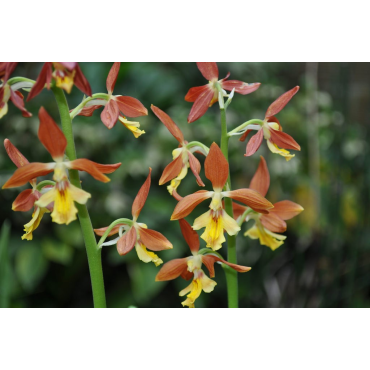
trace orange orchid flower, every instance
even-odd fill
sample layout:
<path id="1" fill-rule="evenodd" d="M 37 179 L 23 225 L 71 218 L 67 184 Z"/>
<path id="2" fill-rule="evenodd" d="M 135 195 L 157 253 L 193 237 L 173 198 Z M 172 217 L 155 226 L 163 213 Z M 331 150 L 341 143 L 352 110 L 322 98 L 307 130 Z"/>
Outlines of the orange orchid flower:
<path id="1" fill-rule="evenodd" d="M 194 220 L 193 229 L 198 230 L 205 227 L 205 230 L 201 237 L 206 242 L 208 247 L 215 251 L 221 248 L 225 241 L 224 230 L 230 235 L 235 235 L 240 231 L 240 227 L 234 219 L 227 214 L 223 207 L 222 200 L 225 197 L 231 198 L 247 205 L 257 212 L 266 213 L 274 206 L 256 191 L 252 189 L 241 189 L 230 191 L 222 191 L 227 181 L 229 172 L 229 165 L 223 154 L 217 144 L 213 143 L 207 156 L 205 162 L 205 175 L 212 183 L 214 191 L 201 190 L 195 193 L 182 198 L 176 206 L 170 220 L 178 220 L 184 218 L 191 213 L 194 208 L 204 200 L 211 198 L 210 210 Z"/>
<path id="2" fill-rule="evenodd" d="M 108 93 L 106 99 L 100 98 L 89 101 L 85 106 L 78 114 L 84 116 L 91 116 L 95 110 L 104 106 L 104 108 L 101 114 L 101 119 L 105 126 L 109 129 L 115 126 L 118 120 L 133 133 L 136 138 L 146 132 L 139 129 L 140 125 L 138 122 L 132 122 L 127 120 L 125 116 L 132 117 L 136 117 L 148 115 L 148 111 L 138 99 L 129 96 L 113 95 L 113 91 L 116 83 L 120 67 L 120 62 L 115 62 L 111 68 L 106 81 L 106 85 Z"/>
<path id="3" fill-rule="evenodd" d="M 31 221 L 24 226 L 25 233 L 22 237 L 22 239 L 33 240 L 33 232 L 39 225 L 44 214 L 53 211 L 53 205 L 51 204 L 46 207 L 38 207 L 35 203 L 45 192 L 49 191 L 51 187 L 49 185 L 45 186 L 39 191 L 37 188 L 37 179 L 35 177 L 29 181 L 33 189 L 26 189 L 19 194 L 12 205 L 12 210 L 17 211 L 26 212 L 34 208 Z M 8 139 L 4 139 L 4 146 L 10 159 L 19 168 L 30 163 L 17 148 Z"/>
<path id="4" fill-rule="evenodd" d="M 259 89 L 260 83 L 247 83 L 235 80 L 228 80 L 230 73 L 228 73 L 226 77 L 218 81 L 219 73 L 217 63 L 213 62 L 197 62 L 197 66 L 201 73 L 209 82 L 207 85 L 191 88 L 185 97 L 185 101 L 194 103 L 188 117 L 188 123 L 194 122 L 205 114 L 209 107 L 211 107 L 218 99 L 220 90 L 234 91 L 240 94 L 245 95 L 249 94 Z M 226 96 L 226 92 L 224 92 L 224 96 Z"/>
<path id="5" fill-rule="evenodd" d="M 253 219 L 255 223 L 244 235 L 254 239 L 259 239 L 261 245 L 265 245 L 274 250 L 281 246 L 286 238 L 286 236 L 279 234 L 287 230 L 287 225 L 285 221 L 294 217 L 304 210 L 302 206 L 291 201 L 286 200 L 274 203 L 274 208 L 267 214 L 262 215 L 254 212 L 247 212 L 248 208 L 233 202 L 234 218 L 241 222 L 247 221 Z M 263 196 L 267 194 L 270 184 L 270 177 L 267 165 L 265 160 L 262 156 L 257 170 L 250 184 L 250 188 L 256 190 Z M 246 216 L 244 212 L 248 213 Z"/>
<path id="6" fill-rule="evenodd" d="M 300 151 L 300 146 L 291 136 L 283 132 L 279 120 L 274 116 L 279 113 L 299 90 L 299 86 L 297 86 L 283 94 L 270 105 L 266 112 L 264 122 L 260 125 L 256 125 L 257 134 L 254 135 L 249 141 L 246 148 L 246 152 L 245 156 L 251 156 L 258 150 L 264 138 L 267 140 L 267 145 L 271 152 L 278 154 L 286 158 L 287 161 L 294 157 L 287 149 L 297 150 Z M 248 129 L 239 140 L 244 141 L 252 130 Z"/>
<path id="7" fill-rule="evenodd" d="M 199 175 L 201 167 L 200 163 L 193 153 L 195 152 L 199 152 L 205 156 L 207 156 L 207 152 L 201 146 L 193 146 L 189 149 L 187 140 L 186 142 L 180 129 L 168 115 L 160 109 L 152 105 L 151 108 L 154 113 L 165 126 L 179 143 L 179 147 L 173 151 L 173 161 L 165 168 L 159 181 L 159 185 L 162 185 L 171 180 L 171 184 L 167 188 L 170 194 L 172 195 L 174 190 L 177 190 L 178 187 L 187 174 L 189 166 L 193 173 L 199 186 L 205 186 Z"/>
<path id="8" fill-rule="evenodd" d="M 193 230 L 188 222 L 184 219 L 180 219 L 179 221 L 182 234 L 192 253 L 192 256 L 185 258 L 175 259 L 164 264 L 160 270 L 156 277 L 156 281 L 167 281 L 175 279 L 180 276 L 186 280 L 193 279 L 190 285 L 181 291 L 178 295 L 183 296 L 187 294 L 187 299 L 181 304 L 193 309 L 195 301 L 200 295 L 202 290 L 206 293 L 212 292 L 217 283 L 208 277 L 201 268 L 203 263 L 207 268 L 212 279 L 215 275 L 214 262 L 224 263 L 238 272 L 247 272 L 251 270 L 251 268 L 230 263 L 222 259 L 215 255 L 210 254 L 204 255 L 198 253 L 200 244 L 197 232 Z"/>
<path id="9" fill-rule="evenodd" d="M 154 230 L 148 229 L 146 224 L 136 222 L 145 203 L 150 189 L 151 181 L 151 167 L 149 170 L 149 175 L 139 191 L 132 205 L 132 220 L 126 220 L 129 222 L 123 222 L 116 225 L 109 232 L 108 236 L 119 234 L 119 236 L 115 239 L 101 244 L 101 246 L 112 245 L 116 244 L 118 253 L 121 255 L 125 255 L 128 253 L 135 247 L 139 259 L 146 263 L 152 262 L 157 266 L 163 263 L 163 262 L 155 253 L 148 251 L 148 249 L 155 252 L 174 248 L 171 243 L 171 242 L 160 233 Z M 103 236 L 109 227 L 106 227 L 93 230 L 98 236 Z"/>
<path id="10" fill-rule="evenodd" d="M 70 93 L 73 86 L 74 85 L 85 94 L 91 96 L 92 94 L 90 85 L 86 78 L 83 74 L 77 62 L 45 62 L 39 75 L 26 100 L 29 101 L 40 93 L 46 85 L 47 89 L 50 89 L 52 79 L 55 80 L 56 86 L 63 89 L 68 93 Z"/>
<path id="11" fill-rule="evenodd" d="M 86 159 L 78 159 L 71 161 L 64 160 L 64 155 L 67 144 L 67 141 L 62 131 L 42 106 L 39 111 L 40 124 L 38 134 L 39 139 L 51 155 L 55 162 L 51 163 L 28 163 L 17 169 L 11 178 L 4 184 L 3 189 L 21 186 L 36 177 L 46 175 L 54 171 L 53 179 L 56 183 L 54 187 L 40 197 L 35 203 L 39 208 L 46 207 L 54 201 L 54 208 L 51 216 L 53 221 L 60 224 L 68 224 L 76 219 L 77 210 L 74 204 L 74 201 L 84 205 L 91 196 L 91 195 L 83 190 L 74 186 L 69 182 L 68 177 L 67 170 L 72 169 L 84 171 L 88 173 L 96 179 L 103 182 L 111 181 L 104 174 L 114 172 L 121 164 L 104 165 L 96 163 Z"/>

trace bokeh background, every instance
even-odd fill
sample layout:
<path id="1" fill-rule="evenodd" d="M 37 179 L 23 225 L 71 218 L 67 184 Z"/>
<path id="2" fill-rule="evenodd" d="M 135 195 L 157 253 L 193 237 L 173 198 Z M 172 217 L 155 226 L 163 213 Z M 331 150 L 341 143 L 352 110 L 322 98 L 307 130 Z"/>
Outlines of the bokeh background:
<path id="1" fill-rule="evenodd" d="M 248 96 L 235 95 L 227 114 L 229 129 L 253 118 L 263 118 L 266 109 L 279 95 L 299 84 L 301 90 L 278 116 L 286 132 L 293 136 L 303 149 L 290 161 L 270 153 L 264 143 L 253 158 L 244 157 L 245 145 L 236 137 L 230 141 L 230 157 L 233 188 L 247 187 L 258 165 L 260 153 L 266 158 L 271 176 L 271 185 L 267 198 L 273 202 L 288 199 L 301 204 L 306 210 L 288 223 L 287 241 L 275 252 L 240 234 L 237 240 L 239 263 L 253 267 L 251 272 L 239 275 L 240 307 L 370 307 L 370 251 L 369 204 L 370 172 L 369 159 L 370 63 L 219 63 L 220 77 L 231 71 L 231 79 L 263 83 L 258 91 Z M 130 216 L 132 201 L 147 175 L 149 166 L 153 168 L 151 191 L 139 220 L 164 234 L 174 245 L 174 250 L 158 253 L 164 261 L 189 255 L 189 250 L 182 237 L 178 223 L 168 220 L 177 202 L 169 196 L 166 186 L 159 186 L 158 181 L 165 166 L 172 160 L 171 153 L 178 143 L 149 109 L 151 103 L 167 112 L 180 127 L 188 141 L 197 140 L 209 145 L 220 140 L 220 119 L 217 103 L 199 120 L 189 125 L 186 120 L 192 104 L 183 101 L 188 88 L 206 83 L 194 63 L 122 63 L 114 93 L 136 97 L 148 108 L 149 116 L 136 119 L 147 133 L 137 139 L 119 123 L 110 131 L 100 122 L 100 109 L 91 117 L 77 117 L 73 122 L 78 156 L 102 163 L 123 162 L 121 168 L 109 177 L 113 180 L 106 185 L 81 172 L 84 189 L 92 194 L 88 206 L 94 227 L 103 227 L 118 218 Z M 45 215 L 32 241 L 21 241 L 23 225 L 31 219 L 31 213 L 12 212 L 11 204 L 22 189 L 0 190 L 0 222 L 3 226 L 3 247 L 0 257 L 0 307 L 92 307 L 92 299 L 87 261 L 78 220 L 67 226 L 52 223 L 49 215 Z M 153 281 L 159 268 L 139 261 L 134 250 L 125 257 L 118 256 L 115 246 L 103 248 L 103 265 L 108 307 L 181 307 L 182 298 L 177 293 L 189 283 L 180 278 L 172 282 L 160 283 Z M 60 123 L 56 104 L 50 91 L 45 90 L 25 106 L 34 116 L 26 120 L 10 102 L 8 114 L 0 120 L 0 139 L 9 138 L 30 161 L 50 162 L 50 156 L 37 138 L 38 122 L 37 113 L 41 104 Z M 210 294 L 203 293 L 197 301 L 197 307 L 227 307 L 225 275 L 221 267 L 216 265 L 216 289 Z M 112 63 L 81 63 L 81 68 L 91 84 L 93 92 L 106 92 L 105 81 Z M 0 184 L 4 184 L 16 168 L 0 147 Z M 41 68 L 41 63 L 20 63 L 13 74 L 35 79 Z M 179 187 L 179 194 L 186 195 L 198 190 L 194 177 L 190 173 Z M 72 109 L 82 100 L 82 93 L 75 87 L 67 97 Z M 205 201 L 188 218 L 189 222 L 208 209 Z M 4 231 L 9 227 L 11 232 L 7 243 Z M 210 182 L 205 180 L 203 169 L 201 175 L 210 190 Z M 221 251 L 225 257 L 225 246 Z"/>

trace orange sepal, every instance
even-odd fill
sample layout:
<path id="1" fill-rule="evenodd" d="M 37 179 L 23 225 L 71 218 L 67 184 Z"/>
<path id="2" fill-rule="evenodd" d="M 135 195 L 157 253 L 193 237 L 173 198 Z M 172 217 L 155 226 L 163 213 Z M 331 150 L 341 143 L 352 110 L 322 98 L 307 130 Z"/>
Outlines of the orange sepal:
<path id="1" fill-rule="evenodd" d="M 183 271 L 181 275 L 181 277 L 185 280 L 189 280 L 193 279 L 194 275 L 194 273 L 189 271 L 187 269 Z"/>
<path id="2" fill-rule="evenodd" d="M 111 68 L 107 77 L 106 84 L 107 90 L 109 94 L 112 94 L 113 91 L 116 83 L 120 67 L 120 62 L 115 62 Z"/>
<path id="3" fill-rule="evenodd" d="M 273 232 L 277 233 L 281 233 L 286 231 L 287 227 L 286 222 L 283 220 L 275 213 L 270 212 L 270 213 L 266 215 L 262 215 L 260 218 L 262 225 L 267 229 Z"/>
<path id="4" fill-rule="evenodd" d="M 95 163 L 94 161 L 96 169 L 99 171 L 104 174 L 108 174 L 112 173 L 118 169 L 121 165 L 121 163 L 111 164 L 103 164 Z"/>
<path id="5" fill-rule="evenodd" d="M 118 105 L 116 101 L 111 99 L 106 105 L 101 113 L 101 119 L 104 125 L 109 129 L 110 129 L 116 125 L 119 115 L 119 109 Z"/>
<path id="6" fill-rule="evenodd" d="M 182 258 L 180 259 L 175 259 L 164 264 L 156 276 L 155 281 L 165 281 L 172 280 L 178 277 L 184 273 L 187 269 L 187 258 Z"/>
<path id="7" fill-rule="evenodd" d="M 279 147 L 285 149 L 291 149 L 300 151 L 301 149 L 300 145 L 289 135 L 283 132 L 277 130 L 271 129 L 270 130 L 271 136 L 270 140 L 274 143 Z"/>
<path id="8" fill-rule="evenodd" d="M 110 180 L 108 177 L 103 174 L 100 170 L 104 165 L 98 164 L 94 162 L 87 159 L 77 159 L 70 162 L 69 161 L 69 166 L 72 170 L 73 169 L 81 171 L 84 171 L 88 173 L 94 178 L 99 181 L 104 182 L 109 182 Z M 108 171 L 114 172 L 109 169 Z M 105 173 L 109 173 L 111 172 L 107 172 Z"/>
<path id="9" fill-rule="evenodd" d="M 120 255 L 125 255 L 131 251 L 134 247 L 137 240 L 137 235 L 135 227 L 131 227 L 126 233 L 122 235 L 122 237 L 118 240 L 117 245 L 117 250 Z"/>
<path id="10" fill-rule="evenodd" d="M 224 186 L 228 178 L 229 174 L 229 166 L 227 161 L 221 150 L 216 143 L 213 143 L 210 148 L 210 150 L 205 160 L 205 177 L 211 181 L 214 189 L 221 190 Z"/>
<path id="11" fill-rule="evenodd" d="M 217 81 L 218 79 L 219 73 L 217 63 L 213 62 L 196 62 L 197 66 L 200 72 L 202 73 L 203 77 L 210 81 Z"/>
<path id="12" fill-rule="evenodd" d="M 234 202 L 232 202 L 233 209 L 233 213 L 234 219 L 236 219 L 240 216 L 246 211 L 247 207 L 246 207 Z M 224 209 L 224 206 L 223 207 Z"/>
<path id="13" fill-rule="evenodd" d="M 10 90 L 11 95 L 10 99 L 16 107 L 22 111 L 22 116 L 27 118 L 32 116 L 32 114 L 26 110 L 24 103 L 24 98 L 22 94 L 18 91 L 13 91 L 11 88 Z"/>
<path id="14" fill-rule="evenodd" d="M 191 213 L 194 208 L 199 204 L 206 199 L 211 198 L 213 193 L 206 190 L 201 190 L 193 194 L 187 196 L 180 200 L 178 204 L 177 204 L 171 217 L 171 220 L 178 220 L 184 218 Z"/>
<path id="15" fill-rule="evenodd" d="M 102 105 L 92 105 L 94 106 L 84 107 L 78 114 L 79 116 L 83 116 L 90 117 L 93 115 L 94 111 L 102 107 Z M 69 111 L 72 112 L 72 110 Z M 102 98 L 101 100 L 103 100 Z"/>
<path id="16" fill-rule="evenodd" d="M 166 127 L 169 131 L 177 140 L 181 145 L 184 141 L 184 137 L 183 134 L 179 128 L 171 118 L 163 111 L 157 107 L 152 104 L 151 108 L 153 112 L 158 118 Z"/>
<path id="17" fill-rule="evenodd" d="M 85 94 L 89 96 L 93 95 L 92 94 L 92 91 L 89 83 L 85 76 L 83 74 L 81 70 L 79 64 L 78 66 L 77 62 L 74 69 L 76 72 L 74 79 L 74 83 L 77 88 Z"/>
<path id="18" fill-rule="evenodd" d="M 253 131 L 254 130 L 247 130 L 239 139 L 239 141 L 244 142 L 249 134 L 249 133 Z"/>
<path id="19" fill-rule="evenodd" d="M 261 129 L 253 136 L 252 136 L 247 145 L 246 150 L 246 154 L 243 156 L 250 156 L 254 154 L 259 148 L 263 140 L 263 130 Z"/>
<path id="20" fill-rule="evenodd" d="M 208 109 L 213 99 L 214 95 L 215 94 L 213 89 L 208 85 L 207 86 L 207 90 L 201 93 L 195 101 L 188 116 L 188 123 L 191 123 L 195 121 L 204 115 Z"/>
<path id="21" fill-rule="evenodd" d="M 298 204 L 288 200 L 283 200 L 285 201 L 281 201 L 274 204 L 274 208 L 270 211 L 274 213 L 282 219 L 284 220 L 288 220 L 296 216 L 304 210 L 304 208 Z"/>
<path id="22" fill-rule="evenodd" d="M 32 189 L 26 189 L 20 193 L 14 201 L 12 205 L 12 210 L 15 211 L 27 212 L 28 211 L 33 207 L 35 202 L 38 198 L 34 193 Z"/>
<path id="23" fill-rule="evenodd" d="M 270 185 L 270 177 L 267 165 L 265 160 L 263 156 L 260 156 L 260 162 L 256 172 L 251 181 L 250 184 L 249 188 L 253 189 L 259 192 L 262 196 L 266 195 Z"/>
<path id="24" fill-rule="evenodd" d="M 63 159 L 64 153 L 67 145 L 67 141 L 62 131 L 43 107 L 41 107 L 39 111 L 39 117 L 40 123 L 38 132 L 38 136 L 40 140 L 45 147 L 51 155 L 54 160 Z"/>
<path id="25" fill-rule="evenodd" d="M 159 181 L 159 185 L 162 185 L 178 176 L 180 173 L 182 169 L 183 165 L 182 157 L 180 154 L 178 157 L 165 167 L 165 168 Z"/>
<path id="26" fill-rule="evenodd" d="M 185 101 L 190 102 L 195 102 L 196 99 L 204 92 L 210 89 L 208 85 L 204 85 L 202 86 L 194 87 L 190 89 L 189 90 L 185 97 Z"/>
<path id="27" fill-rule="evenodd" d="M 241 81 L 235 80 L 226 80 L 228 81 L 223 81 L 221 84 L 222 88 L 231 92 L 234 88 L 236 92 L 242 95 L 246 95 L 251 93 L 255 91 L 260 87 L 261 83 L 246 83 Z"/>
<path id="28" fill-rule="evenodd" d="M 115 226 L 114 226 L 109 233 L 108 236 L 110 236 L 114 235 L 118 233 L 121 226 L 125 224 L 119 224 Z M 106 232 L 109 227 L 103 227 L 105 228 L 94 229 L 95 234 L 99 236 L 103 236 L 105 232 Z"/>
<path id="29" fill-rule="evenodd" d="M 31 100 L 33 98 L 39 94 L 43 89 L 46 83 L 48 90 L 50 87 L 50 85 L 52 77 L 52 66 L 50 62 L 46 62 L 43 66 L 37 79 L 35 83 L 31 89 L 26 100 L 27 101 Z"/>
<path id="30" fill-rule="evenodd" d="M 145 115 L 149 115 L 147 110 L 141 102 L 137 99 L 132 97 L 126 96 L 117 96 L 115 98 L 120 110 L 125 116 L 132 117 L 136 117 Z"/>
<path id="31" fill-rule="evenodd" d="M 237 190 L 229 191 L 225 193 L 226 196 L 240 202 L 245 204 L 257 212 L 262 213 L 269 213 L 268 210 L 274 207 L 272 203 L 271 203 L 256 191 L 251 189 L 239 189 Z"/>
<path id="32" fill-rule="evenodd" d="M 200 244 L 199 237 L 196 231 L 192 229 L 192 228 L 188 222 L 184 219 L 180 219 L 179 221 L 182 234 L 191 251 L 193 254 L 198 252 Z"/>
<path id="33" fill-rule="evenodd" d="M 267 118 L 275 115 L 281 111 L 287 104 L 298 91 L 299 90 L 299 86 L 297 86 L 292 89 L 288 91 L 283 94 L 272 103 L 267 110 L 265 116 Z"/>
<path id="34" fill-rule="evenodd" d="M 139 231 L 139 237 L 142 242 L 147 249 L 154 251 L 159 251 L 166 250 L 174 248 L 173 247 L 172 243 L 160 233 L 154 230 L 142 228 L 140 226 Z"/>
<path id="35" fill-rule="evenodd" d="M 201 166 L 199 160 L 190 152 L 188 152 L 189 164 L 191 170 L 196 178 L 197 184 L 204 187 L 205 185 L 199 175 L 201 168 Z"/>
<path id="36" fill-rule="evenodd" d="M 29 162 L 17 148 L 13 145 L 9 139 L 5 139 L 4 142 L 4 146 L 9 157 L 12 161 L 18 168 L 23 166 L 27 164 L 29 164 Z"/>
<path id="37" fill-rule="evenodd" d="M 210 278 L 214 278 L 215 274 L 214 267 L 214 263 L 216 262 L 220 262 L 225 264 L 232 268 L 236 271 L 242 273 L 247 272 L 251 270 L 251 267 L 249 267 L 233 264 L 226 261 L 218 257 L 213 255 L 208 254 L 202 256 L 202 261 L 209 271 L 210 275 Z"/>
<path id="38" fill-rule="evenodd" d="M 152 170 L 150 167 L 148 176 L 146 180 L 140 189 L 133 203 L 132 208 L 132 215 L 134 218 L 138 217 L 142 209 L 145 204 L 150 188 L 151 182 L 151 174 Z"/>

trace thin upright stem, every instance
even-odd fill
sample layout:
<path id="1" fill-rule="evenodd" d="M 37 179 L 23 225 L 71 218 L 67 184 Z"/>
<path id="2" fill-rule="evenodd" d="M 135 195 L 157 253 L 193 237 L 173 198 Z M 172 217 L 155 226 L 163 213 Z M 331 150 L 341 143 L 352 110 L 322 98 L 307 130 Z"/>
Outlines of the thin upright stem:
<path id="1" fill-rule="evenodd" d="M 101 249 L 97 248 L 96 240 L 89 214 L 86 205 L 83 205 L 76 203 L 81 229 L 83 236 L 87 253 L 88 261 L 90 272 L 94 304 L 94 308 L 106 308 L 106 302 L 103 275 L 101 260 Z M 65 95 L 62 89 L 55 86 L 52 88 L 58 107 L 61 119 L 62 128 L 67 141 L 66 154 L 69 160 L 77 159 L 72 127 L 72 121 L 70 117 L 68 105 Z M 81 189 L 81 185 L 78 170 L 70 170 L 69 172 L 71 184 Z"/>

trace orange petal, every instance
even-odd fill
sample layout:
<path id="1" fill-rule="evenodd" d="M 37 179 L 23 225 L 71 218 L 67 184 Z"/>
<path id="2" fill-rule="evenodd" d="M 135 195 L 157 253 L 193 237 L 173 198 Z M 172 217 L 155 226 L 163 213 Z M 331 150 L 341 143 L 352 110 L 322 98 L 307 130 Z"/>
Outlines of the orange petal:
<path id="1" fill-rule="evenodd" d="M 142 228 L 140 226 L 139 233 L 139 237 L 142 242 L 146 248 L 151 250 L 154 251 L 160 251 L 170 249 L 174 248 L 173 247 L 172 243 L 160 233 L 154 230 Z"/>
<path id="2" fill-rule="evenodd" d="M 210 81 L 217 81 L 218 79 L 219 73 L 217 64 L 214 62 L 197 62 L 197 66 L 200 71 L 205 78 Z"/>
<path id="3" fill-rule="evenodd" d="M 194 275 L 193 272 L 191 272 L 186 269 L 186 270 L 183 271 L 181 275 L 182 278 L 186 280 L 190 280 L 193 279 Z"/>
<path id="4" fill-rule="evenodd" d="M 205 185 L 199 175 L 201 168 L 200 162 L 198 160 L 191 152 L 188 152 L 189 164 L 191 170 L 196 178 L 197 184 L 204 187 Z"/>
<path id="5" fill-rule="evenodd" d="M 184 139 L 183 134 L 179 128 L 169 116 L 163 111 L 152 104 L 151 107 L 152 111 L 167 128 L 170 132 L 178 141 L 181 145 L 184 141 Z"/>
<path id="6" fill-rule="evenodd" d="M 209 86 L 207 85 L 202 85 L 204 86 L 194 87 L 190 89 L 189 90 L 185 97 L 185 101 L 190 102 L 195 102 L 195 101 L 199 96 L 199 95 L 208 90 L 209 90 Z"/>
<path id="7" fill-rule="evenodd" d="M 180 259 L 175 259 L 164 264 L 158 273 L 155 279 L 155 281 L 165 281 L 172 280 L 180 276 L 183 272 L 187 271 L 187 260 L 186 258 L 182 258 Z"/>
<path id="8" fill-rule="evenodd" d="M 271 129 L 270 130 L 271 136 L 270 140 L 280 147 L 284 149 L 288 149 L 299 150 L 300 152 L 301 148 L 300 145 L 289 135 L 283 132 L 277 130 Z"/>
<path id="9" fill-rule="evenodd" d="M 261 157 L 260 155 L 260 162 L 257 170 L 254 176 L 251 181 L 249 188 L 253 189 L 259 192 L 262 196 L 266 195 L 270 185 L 270 177 L 266 162 L 262 155 Z"/>
<path id="10" fill-rule="evenodd" d="M 229 166 L 227 161 L 221 150 L 216 143 L 213 143 L 210 148 L 209 154 L 207 156 L 205 162 L 205 177 L 211 181 L 214 189 L 221 190 L 225 185 L 229 175 Z"/>
<path id="11" fill-rule="evenodd" d="M 239 141 L 244 142 L 249 134 L 249 133 L 253 131 L 254 130 L 247 130 L 239 139 Z"/>
<path id="12" fill-rule="evenodd" d="M 28 211 L 33 207 L 35 202 L 37 198 L 34 194 L 32 189 L 26 189 L 19 194 L 15 200 L 12 205 L 12 210 L 15 211 L 27 212 Z"/>
<path id="13" fill-rule="evenodd" d="M 182 234 L 191 251 L 193 254 L 198 252 L 200 244 L 199 237 L 196 231 L 192 229 L 192 228 L 188 222 L 184 219 L 180 219 L 179 221 Z"/>
<path id="14" fill-rule="evenodd" d="M 252 269 L 249 267 L 243 266 L 230 263 L 216 256 L 207 254 L 208 255 L 202 255 L 202 261 L 203 263 L 207 268 L 209 271 L 211 279 L 215 276 L 214 265 L 215 262 L 221 262 L 229 266 L 238 272 L 242 273 L 250 271 Z"/>
<path id="15" fill-rule="evenodd" d="M 119 116 L 119 109 L 118 105 L 116 101 L 111 99 L 106 105 L 101 113 L 101 119 L 104 125 L 109 129 L 110 129 L 115 126 Z"/>
<path id="16" fill-rule="evenodd" d="M 140 189 L 133 203 L 132 208 L 132 214 L 134 218 L 138 217 L 142 209 L 145 204 L 150 188 L 151 182 L 151 173 L 152 169 L 150 167 L 148 176 L 146 180 Z"/>
<path id="17" fill-rule="evenodd" d="M 24 98 L 22 94 L 18 91 L 13 91 L 11 88 L 10 91 L 11 95 L 10 99 L 16 107 L 22 111 L 22 116 L 27 117 L 31 117 L 32 115 L 31 113 L 26 110 L 24 103 Z"/>
<path id="18" fill-rule="evenodd" d="M 43 107 L 41 107 L 39 111 L 39 117 L 40 123 L 38 132 L 38 136 L 40 140 L 45 147 L 51 155 L 54 160 L 63 159 L 64 153 L 67 145 L 67 141 L 62 131 Z"/>
<path id="19" fill-rule="evenodd" d="M 39 176 L 43 176 L 53 172 L 55 164 L 53 163 L 46 164 L 42 163 L 30 163 L 26 165 L 17 169 L 14 173 L 12 177 L 4 184 L 3 189 L 8 188 L 17 187 L 23 185 L 34 178 Z"/>
<path id="20" fill-rule="evenodd" d="M 132 97 L 126 96 L 118 96 L 115 98 L 116 100 L 120 110 L 125 116 L 132 117 L 136 117 L 145 115 L 149 115 L 147 110 L 139 100 Z"/>
<path id="21" fill-rule="evenodd" d="M 162 185 L 178 176 L 179 175 L 181 171 L 183 166 L 182 155 L 180 155 L 168 165 L 165 168 L 159 181 L 159 185 Z"/>
<path id="22" fill-rule="evenodd" d="M 95 110 L 98 109 L 102 107 L 102 105 L 92 105 L 94 106 L 85 107 L 77 114 L 80 116 L 82 116 L 91 117 Z M 70 112 L 72 111 L 71 109 Z"/>
<path id="23" fill-rule="evenodd" d="M 171 220 L 178 220 L 184 218 L 191 213 L 194 208 L 203 201 L 212 197 L 213 192 L 210 192 L 205 190 L 201 190 L 185 197 L 177 204 L 171 217 Z"/>
<path id="24" fill-rule="evenodd" d="M 92 162 L 95 163 L 95 166 L 98 170 L 99 171 L 105 174 L 109 174 L 114 172 L 116 170 L 121 166 L 121 163 L 111 164 L 106 164 L 108 165 Z"/>
<path id="25" fill-rule="evenodd" d="M 108 235 L 109 236 L 111 236 L 118 233 L 121 226 L 125 224 L 119 224 L 113 227 Z M 95 234 L 99 236 L 103 236 L 105 232 L 106 232 L 109 227 L 103 227 L 105 228 L 94 229 Z"/>
<path id="26" fill-rule="evenodd" d="M 270 212 L 270 213 L 266 215 L 262 215 L 260 218 L 262 225 L 267 229 L 275 233 L 281 233 L 286 231 L 287 227 L 286 222 L 283 220 L 275 213 Z"/>
<path id="27" fill-rule="evenodd" d="M 201 93 L 195 101 L 192 107 L 188 117 L 188 123 L 194 122 L 205 114 L 209 107 L 215 94 L 213 89 L 208 85 L 207 86 L 207 90 Z"/>
<path id="28" fill-rule="evenodd" d="M 18 63 L 19 62 L 0 62 L 0 77 L 1 77 L 3 81 L 3 86 L 6 83 L 12 73 L 15 69 Z"/>
<path id="29" fill-rule="evenodd" d="M 76 72 L 74 79 L 74 83 L 77 88 L 85 94 L 89 96 L 93 95 L 92 94 L 92 91 L 89 83 L 85 76 L 83 74 L 78 64 L 77 63 L 74 69 Z"/>
<path id="30" fill-rule="evenodd" d="M 174 198 L 178 201 L 179 201 L 184 198 L 178 194 L 176 190 L 177 189 L 173 189 L 172 194 L 173 198 Z"/>
<path id="31" fill-rule="evenodd" d="M 23 166 L 27 164 L 29 164 L 29 162 L 17 148 L 11 143 L 9 139 L 5 139 L 4 142 L 4 146 L 9 157 L 12 161 L 18 168 Z"/>
<path id="32" fill-rule="evenodd" d="M 232 202 L 233 209 L 233 213 L 234 219 L 236 219 L 240 216 L 246 211 L 247 207 L 246 207 L 234 202 Z M 224 206 L 223 207 L 224 209 Z"/>
<path id="33" fill-rule="evenodd" d="M 283 200 L 285 201 L 281 201 L 274 204 L 274 208 L 270 211 L 274 213 L 284 220 L 288 220 L 296 216 L 304 210 L 304 208 L 298 204 L 288 200 Z"/>
<path id="34" fill-rule="evenodd" d="M 246 83 L 241 81 L 235 80 L 226 80 L 228 81 L 223 81 L 221 84 L 222 88 L 226 90 L 231 91 L 235 88 L 235 92 L 240 93 L 238 94 L 246 95 L 251 93 L 255 91 L 260 87 L 261 83 Z"/>
<path id="35" fill-rule="evenodd" d="M 107 78 L 106 83 L 107 90 L 109 94 L 112 94 L 113 91 L 116 83 L 120 67 L 120 62 L 115 62 L 111 68 Z"/>
<path id="36" fill-rule="evenodd" d="M 39 94 L 43 89 L 46 83 L 48 89 L 50 88 L 50 84 L 52 77 L 52 70 L 51 63 L 49 62 L 45 62 L 43 66 L 37 79 L 35 83 L 31 89 L 29 93 L 26 101 L 30 100 Z"/>
<path id="37" fill-rule="evenodd" d="M 117 250 L 120 255 L 125 255 L 131 251 L 135 245 L 137 240 L 136 228 L 132 227 L 125 233 L 122 236 L 118 241 L 117 244 Z"/>
<path id="38" fill-rule="evenodd" d="M 109 182 L 111 180 L 101 172 L 99 169 L 103 167 L 100 167 L 105 165 L 98 164 L 94 162 L 87 159 L 78 159 L 70 162 L 69 161 L 68 167 L 75 170 L 84 171 L 88 173 L 94 178 L 99 181 L 105 182 Z"/>
<path id="39" fill-rule="evenodd" d="M 283 94 L 270 105 L 266 112 L 265 117 L 267 118 L 275 115 L 281 111 L 292 98 L 298 91 L 299 90 L 299 86 L 297 86 Z"/>
<path id="40" fill-rule="evenodd" d="M 249 141 L 246 148 L 246 152 L 245 156 L 250 156 L 254 154 L 259 148 L 263 140 L 263 131 L 261 128 Z"/>
<path id="41" fill-rule="evenodd" d="M 224 192 L 225 196 L 226 196 L 240 202 L 245 204 L 254 210 L 261 213 L 267 213 L 269 209 L 273 208 L 273 204 L 271 203 L 256 191 L 251 189 L 239 189 L 232 191 Z"/>

